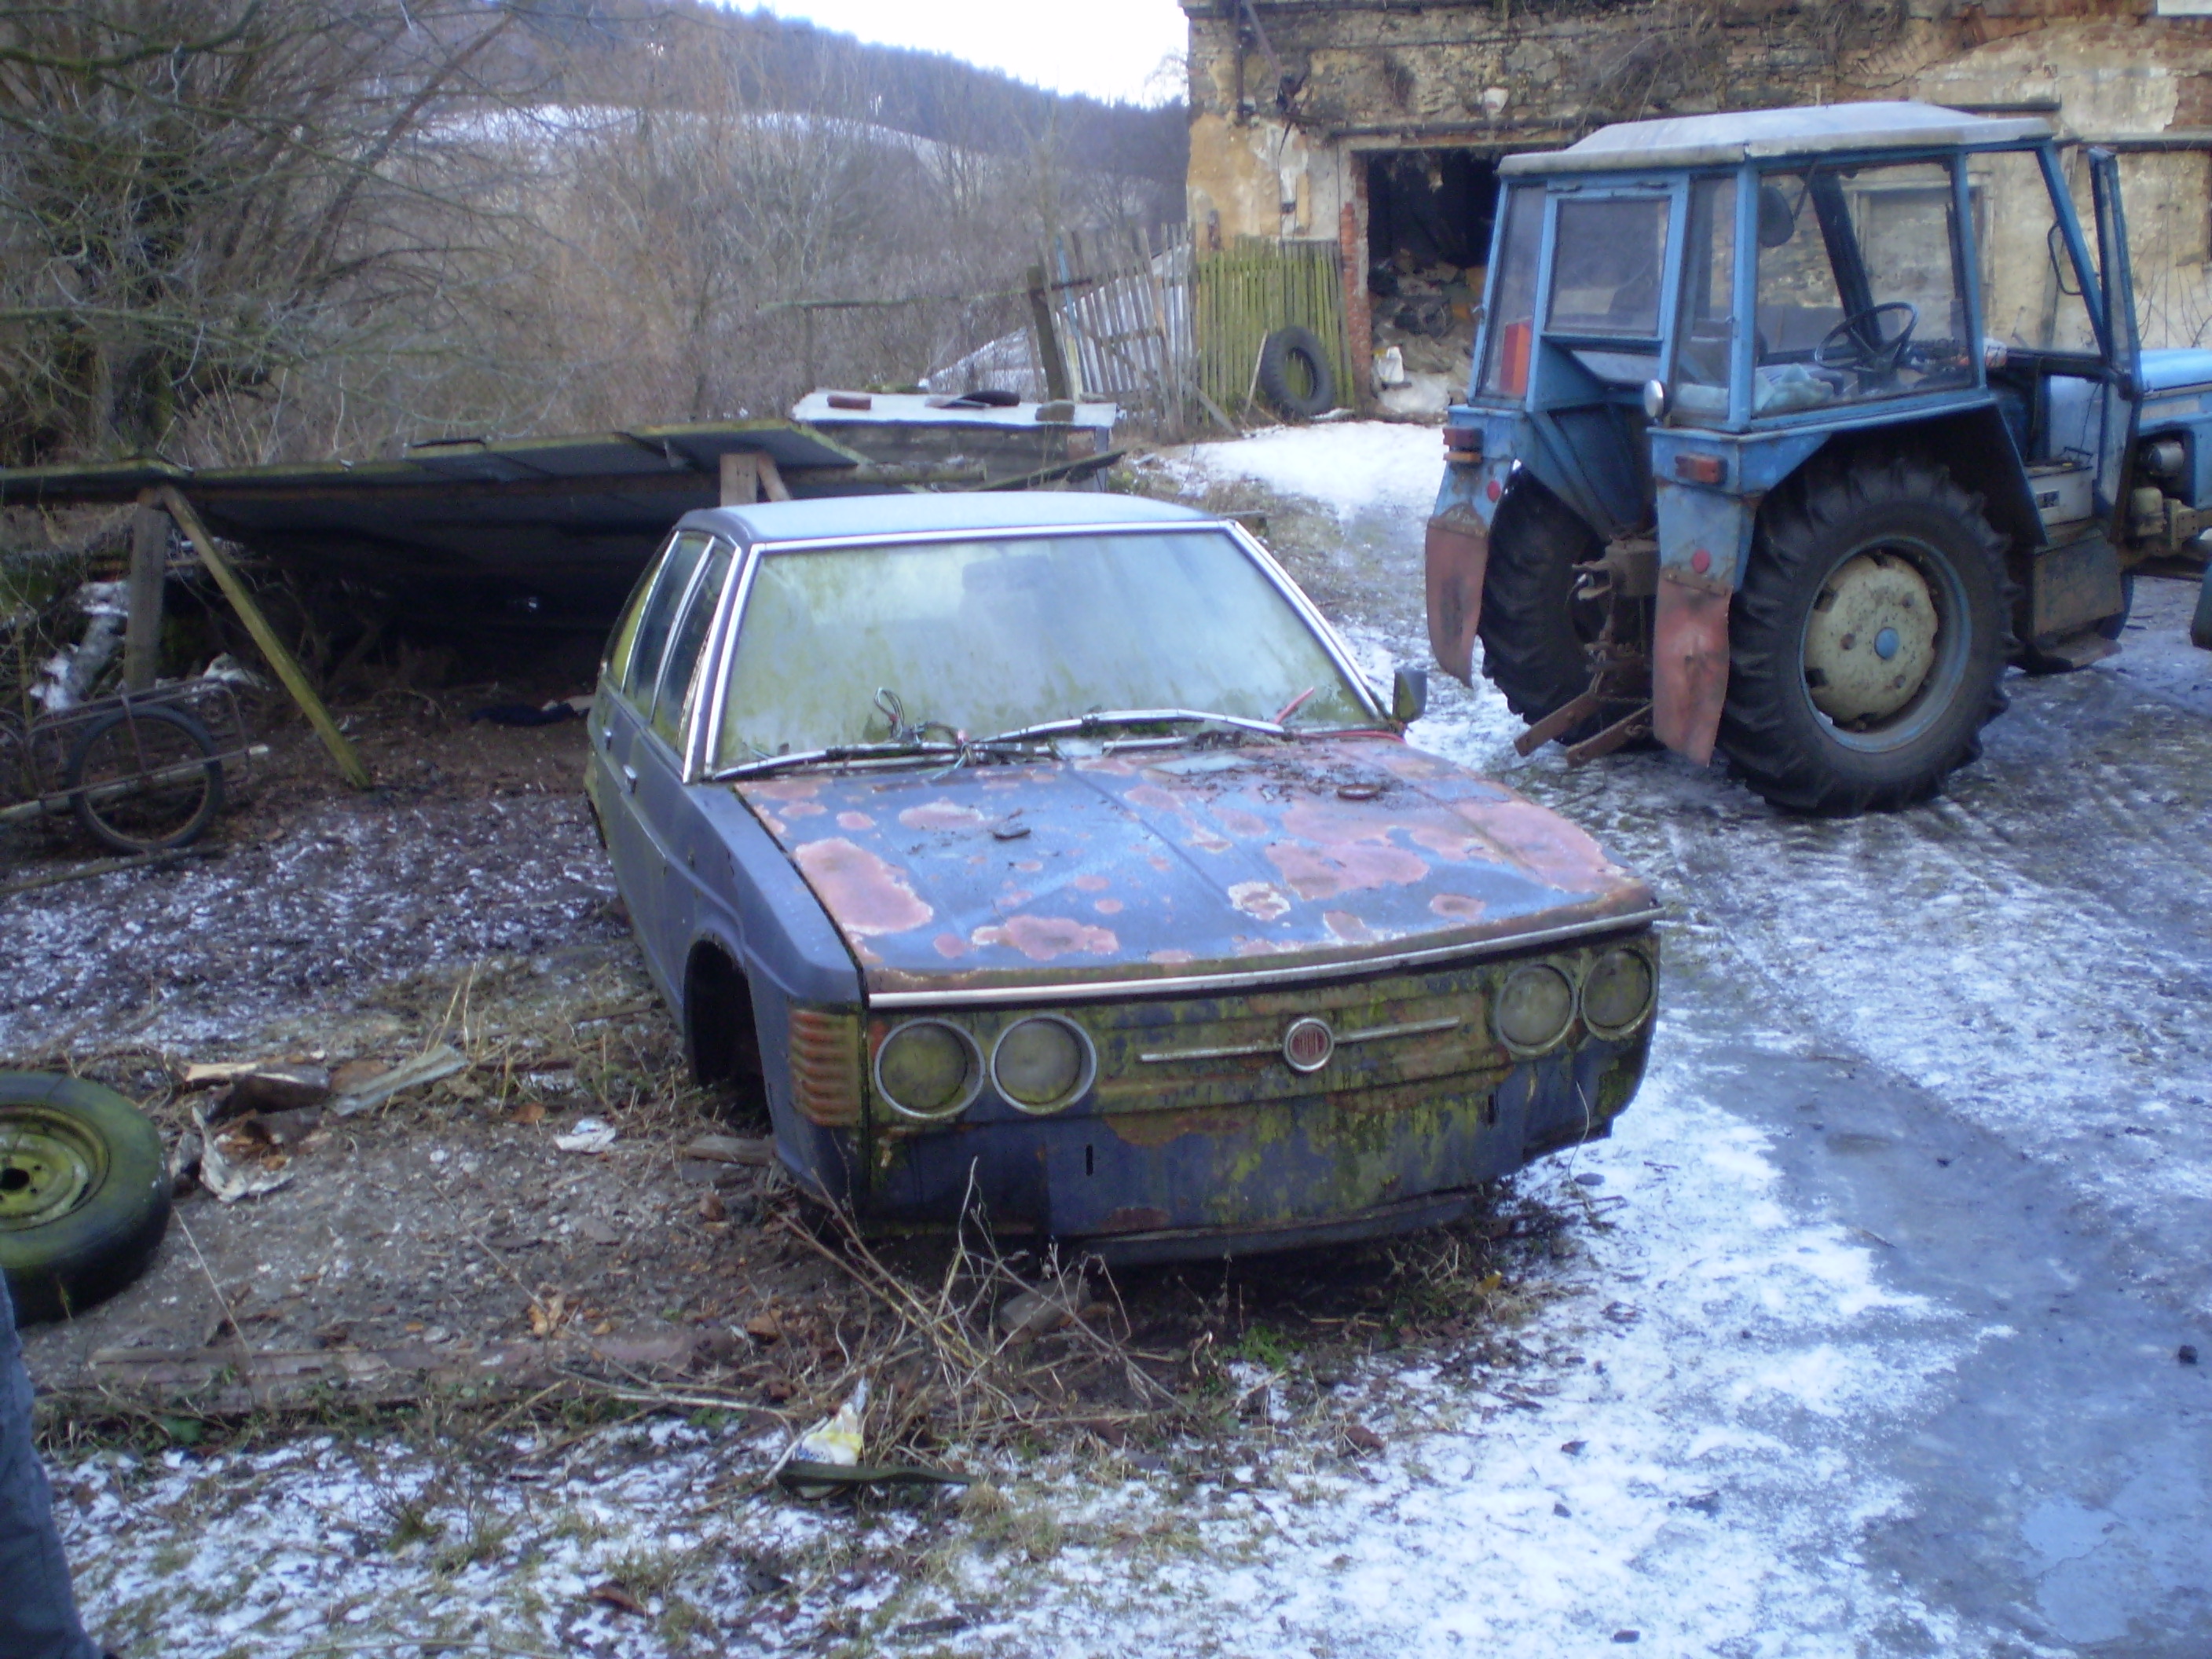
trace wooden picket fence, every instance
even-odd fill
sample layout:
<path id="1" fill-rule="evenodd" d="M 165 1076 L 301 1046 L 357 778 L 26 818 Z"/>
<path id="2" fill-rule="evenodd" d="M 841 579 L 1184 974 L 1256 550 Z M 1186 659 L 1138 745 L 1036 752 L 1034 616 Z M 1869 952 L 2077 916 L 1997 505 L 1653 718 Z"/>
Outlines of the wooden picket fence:
<path id="1" fill-rule="evenodd" d="M 1243 417 L 1253 406 L 1255 373 L 1262 342 L 1273 330 L 1293 325 L 1309 328 L 1321 340 L 1334 370 L 1340 404 L 1351 400 L 1354 386 L 1345 327 L 1340 252 L 1334 240 L 1243 239 L 1226 249 L 1198 252 L 1194 263 L 1193 310 L 1198 384 L 1219 409 L 1233 417 Z"/>
<path id="2" fill-rule="evenodd" d="M 1005 386 L 1032 399 L 1066 394 L 1111 401 L 1173 433 L 1224 421 L 1274 418 L 1255 393 L 1255 369 L 1262 342 L 1274 330 L 1297 325 L 1316 333 L 1334 371 L 1340 404 L 1355 397 L 1344 313 L 1340 255 L 1333 240 L 1242 239 L 1229 249 L 1199 251 L 1183 226 L 1151 234 L 1072 234 L 1054 240 L 1030 276 L 1033 328 L 994 340 L 933 374 L 932 385 Z"/>

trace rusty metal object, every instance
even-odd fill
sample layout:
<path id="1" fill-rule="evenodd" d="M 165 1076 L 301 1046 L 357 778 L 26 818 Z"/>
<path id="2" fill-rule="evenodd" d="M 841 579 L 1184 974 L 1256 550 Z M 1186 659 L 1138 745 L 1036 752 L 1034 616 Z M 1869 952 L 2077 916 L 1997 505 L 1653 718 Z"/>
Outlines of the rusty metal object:
<path id="1" fill-rule="evenodd" d="M 1711 762 L 1729 684 L 1729 590 L 1724 583 L 1685 580 L 1685 573 L 1668 569 L 1659 582 L 1653 651 L 1652 731 L 1662 744 L 1702 765 Z"/>
<path id="2" fill-rule="evenodd" d="M 1613 752 L 1650 734 L 1651 728 L 1651 705 L 1648 702 L 1638 707 L 1593 736 L 1568 748 L 1567 757 L 1571 765 L 1579 765 Z"/>
<path id="3" fill-rule="evenodd" d="M 814 1009 L 793 1018 L 793 1100 L 815 1123 L 833 1122 L 853 1204 L 873 1226 L 941 1224 L 980 1201 L 998 1229 L 1079 1242 L 1117 1261 L 1279 1247 L 1419 1225 L 1464 1208 L 1479 1188 L 1544 1150 L 1605 1134 L 1641 1078 L 1653 1005 L 1614 1024 L 1578 1012 L 1595 964 L 1627 943 L 1656 983 L 1651 895 L 1578 830 L 1498 786 L 1378 733 L 943 771 L 783 775 L 734 786 L 820 898 L 860 966 L 868 1004 L 862 1029 Z M 823 1109 L 866 1086 L 887 1041 L 919 1024 L 952 1027 L 973 1060 L 943 1113 L 899 1112 L 873 1089 L 855 1116 Z M 1042 1108 L 1024 1108 L 988 1086 L 1006 1034 L 1042 1015 L 1074 1029 L 1086 1054 L 1083 1086 Z M 1534 961 L 1572 987 L 1572 1017 L 1533 1048 L 1509 1047 L 1492 1012 L 1508 979 Z M 994 834 L 1017 806 L 1030 835 L 1009 843 Z"/>
<path id="4" fill-rule="evenodd" d="M 1489 528 L 1470 512 L 1454 509 L 1429 520 L 1425 540 L 1426 611 L 1432 653 L 1437 665 L 1463 683 L 1470 683 L 1489 554 Z"/>
<path id="5" fill-rule="evenodd" d="M 1651 909 L 1649 889 L 1612 863 L 1586 834 L 1502 787 L 1378 734 L 1249 746 L 1156 762 L 1124 753 L 954 774 L 780 775 L 738 785 L 740 793 L 804 873 L 860 963 L 872 1006 L 994 992 L 1113 994 L 1228 976 L 1245 982 L 1512 946 L 1530 930 L 1609 924 Z M 1007 844 L 991 834 L 1017 805 L 1031 835 Z"/>

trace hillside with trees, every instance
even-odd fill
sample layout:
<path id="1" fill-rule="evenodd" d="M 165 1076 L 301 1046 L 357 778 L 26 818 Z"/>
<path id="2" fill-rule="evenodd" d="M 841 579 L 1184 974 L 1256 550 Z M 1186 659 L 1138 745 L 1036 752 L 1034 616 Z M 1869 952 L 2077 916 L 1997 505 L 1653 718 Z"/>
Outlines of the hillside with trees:
<path id="1" fill-rule="evenodd" d="M 538 432 L 777 411 L 812 383 L 904 382 L 1022 322 L 1021 274 L 1054 235 L 1076 228 L 1115 235 L 1181 217 L 1184 112 L 1063 98 L 941 56 L 869 46 L 805 25 L 698 5 L 535 0 L 501 8 L 456 0 L 88 0 L 0 15 L 0 465 L 150 453 L 202 464 L 373 453 L 441 434 Z"/>

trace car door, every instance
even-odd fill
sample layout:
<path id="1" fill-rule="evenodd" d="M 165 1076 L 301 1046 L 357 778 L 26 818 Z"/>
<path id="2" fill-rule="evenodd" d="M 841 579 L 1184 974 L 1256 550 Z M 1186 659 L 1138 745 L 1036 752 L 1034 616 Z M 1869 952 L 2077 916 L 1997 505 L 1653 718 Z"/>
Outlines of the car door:
<path id="1" fill-rule="evenodd" d="M 713 538 L 706 532 L 682 532 L 674 536 L 616 637 L 592 715 L 593 758 L 587 782 L 601 823 L 618 890 L 642 937 L 648 937 L 657 860 L 650 835 L 641 816 L 639 750 L 647 732 L 668 642 L 683 602 L 689 596 Z M 659 971 L 648 948 L 648 965 Z"/>
<path id="2" fill-rule="evenodd" d="M 631 798 L 644 840 L 639 890 L 645 910 L 632 907 L 638 931 L 672 1006 L 679 1006 L 685 959 L 697 925 L 702 827 L 689 793 L 686 762 L 695 700 L 703 696 L 704 669 L 713 659 L 716 626 L 736 554 L 730 542 L 715 537 L 706 549 L 671 628 L 650 699 L 640 696 L 632 707 L 643 720 L 631 746 L 629 764 L 637 780 Z"/>

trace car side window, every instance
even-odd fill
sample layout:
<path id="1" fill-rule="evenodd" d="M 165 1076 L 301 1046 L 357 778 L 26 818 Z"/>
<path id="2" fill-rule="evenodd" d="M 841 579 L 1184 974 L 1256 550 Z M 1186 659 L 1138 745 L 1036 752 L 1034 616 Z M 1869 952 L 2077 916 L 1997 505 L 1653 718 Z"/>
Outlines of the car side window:
<path id="1" fill-rule="evenodd" d="M 705 647 L 732 562 L 733 550 L 729 544 L 717 538 L 707 556 L 704 569 L 679 622 L 672 631 L 651 716 L 653 730 L 674 747 L 697 673 L 706 655 Z"/>
<path id="2" fill-rule="evenodd" d="M 658 682 L 664 651 L 679 606 L 690 586 L 701 559 L 712 538 L 705 532 L 686 532 L 678 536 L 665 559 L 639 616 L 617 684 L 624 696 L 641 708 L 648 704 Z"/>

